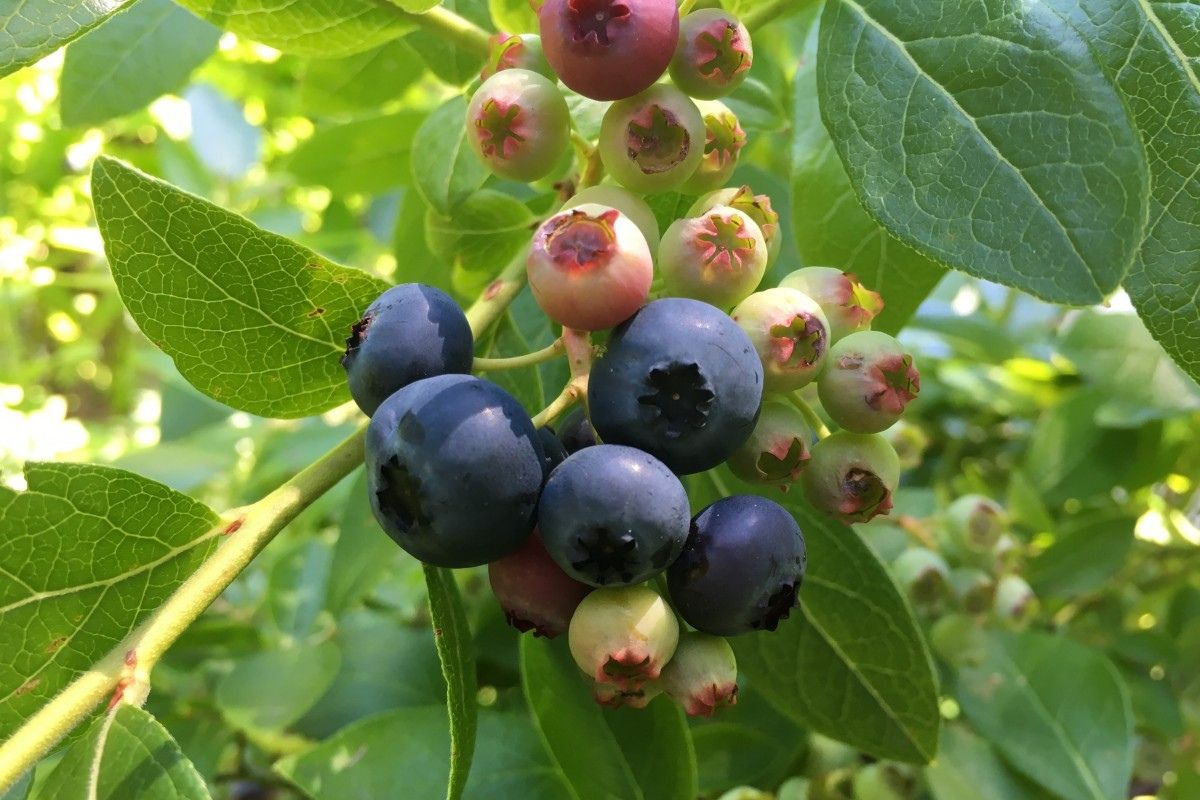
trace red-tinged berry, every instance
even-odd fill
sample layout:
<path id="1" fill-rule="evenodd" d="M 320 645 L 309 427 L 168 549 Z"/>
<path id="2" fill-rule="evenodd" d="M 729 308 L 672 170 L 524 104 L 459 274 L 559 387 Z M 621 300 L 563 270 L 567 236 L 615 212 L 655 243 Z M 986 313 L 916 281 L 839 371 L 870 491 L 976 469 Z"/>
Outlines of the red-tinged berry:
<path id="1" fill-rule="evenodd" d="M 698 101 L 698 106 L 705 124 L 705 136 L 704 153 L 698 168 L 680 189 L 684 194 L 701 194 L 714 191 L 726 184 L 736 168 L 740 152 L 748 140 L 736 116 L 727 106 L 717 101 Z"/>
<path id="2" fill-rule="evenodd" d="M 809 463 L 802 476 L 806 497 L 813 507 L 847 524 L 866 522 L 876 516 L 889 513 L 893 504 L 893 494 L 898 484 L 900 471 L 898 456 L 887 440 L 880 436 L 839 431 L 818 442 L 813 447 Z"/>
<path id="3" fill-rule="evenodd" d="M 840 426 L 856 433 L 875 433 L 883 431 L 898 421 L 910 402 L 916 398 L 920 389 L 920 377 L 912 356 L 896 338 L 883 333 L 867 330 L 848 335 L 830 347 L 826 368 L 818 382 L 818 396 L 827 413 Z"/>
<path id="4" fill-rule="evenodd" d="M 690 96 L 702 99 L 714 99 L 726 96 L 745 80 L 753 63 L 753 50 L 749 32 L 734 16 L 720 9 L 702 9 L 687 15 L 680 23 L 678 42 L 669 68 L 672 81 Z"/>
<path id="5" fill-rule="evenodd" d="M 689 716 L 711 717 L 718 708 L 736 704 L 738 687 L 736 682 L 737 674 L 736 658 L 728 642 L 724 638 L 696 632 L 682 634 L 674 656 L 664 670 L 660 681 L 665 692 L 681 704 Z"/>
<path id="6" fill-rule="evenodd" d="M 570 132 L 570 115 L 565 100 L 554 83 L 532 70 L 514 68 L 496 72 L 477 89 L 468 106 L 467 118 L 468 140 L 484 164 L 496 175 L 518 181 L 529 182 L 545 177 L 554 169 L 569 144 Z"/>
<path id="7" fill-rule="evenodd" d="M 716 206 L 701 217 L 680 219 L 673 223 L 664 234 L 659 249 L 659 267 L 667 292 L 673 296 L 697 299 L 722 308 L 729 308 L 750 295 L 761 281 L 766 269 L 766 246 L 759 228 L 747 215 L 730 207 Z"/>
<path id="8" fill-rule="evenodd" d="M 578 666 L 598 683 L 610 684 L 624 691 L 635 690 L 658 678 L 663 668 L 672 657 L 678 644 L 679 630 L 675 616 L 665 601 L 652 590 L 639 586 L 599 589 L 588 595 L 580 604 L 571 620 L 568 637 L 571 653 Z"/>
<path id="9" fill-rule="evenodd" d="M 650 87 L 667 69 L 677 44 L 680 21 L 674 0 L 545 0 L 538 13 L 541 36 L 546 57 L 563 83 L 580 94 L 595 100 L 619 100 L 630 97 Z"/>
<path id="10" fill-rule="evenodd" d="M 816 437 L 803 415 L 791 404 L 775 401 L 763 403 L 759 419 L 749 439 L 728 458 L 728 465 L 735 476 L 750 483 L 774 485 L 784 488 L 798 480 L 810 457 L 811 447 Z"/>
<path id="11" fill-rule="evenodd" d="M 653 261 L 645 238 L 633 221 L 612 207 L 585 204 L 558 213 L 541 225 L 534 235 L 526 267 L 530 286 L 537 303 L 552 320 L 566 327 L 591 331 L 611 328 L 634 314 L 647 300 L 653 275 Z"/>
<path id="12" fill-rule="evenodd" d="M 605 682 L 593 682 L 593 697 L 599 705 L 609 708 L 620 708 L 625 707 L 637 709 L 645 708 L 652 700 L 664 691 L 658 681 L 649 681 L 635 687 L 627 687 L 623 688 L 614 684 Z"/>
<path id="13" fill-rule="evenodd" d="M 602 184 L 580 190 L 564 204 L 563 210 L 586 204 L 595 204 L 615 208 L 634 222 L 642 233 L 652 253 L 657 252 L 660 239 L 658 223 L 653 211 L 641 197 L 619 186 Z"/>
<path id="14" fill-rule="evenodd" d="M 536 528 L 521 548 L 511 554 L 489 564 L 488 569 L 490 585 L 510 625 L 522 632 L 533 631 L 535 636 L 553 638 L 566 632 L 575 609 L 592 588 L 569 577 L 548 554 Z"/>
<path id="15" fill-rule="evenodd" d="M 747 333 L 763 364 L 766 393 L 786 393 L 800 388 L 815 380 L 825 366 L 829 345 L 829 326 L 824 313 L 817 303 L 799 291 L 785 288 L 774 288 L 751 294 L 731 312 L 732 319 Z"/>
<path id="16" fill-rule="evenodd" d="M 789 274 L 780 282 L 780 286 L 797 289 L 810 296 L 822 306 L 830 323 L 832 341 L 836 342 L 852 333 L 869 329 L 873 320 L 883 309 L 884 303 L 880 295 L 864 287 L 855 275 L 834 268 L 824 267 L 807 267 Z"/>
<path id="17" fill-rule="evenodd" d="M 729 206 L 744 213 L 758 224 L 768 248 L 768 267 L 775 262 L 781 249 L 782 239 L 778 213 L 773 209 L 769 195 L 755 195 L 749 186 L 743 185 L 714 191 L 699 198 L 686 213 L 688 217 L 700 216 L 718 205 Z"/>
<path id="18" fill-rule="evenodd" d="M 556 77 L 545 57 L 539 35 L 531 34 L 518 34 L 498 33 L 489 38 L 489 51 L 487 59 L 480 73 L 480 78 L 485 81 L 498 72 L 509 69 L 524 69 L 533 71 L 553 81 Z"/>
<path id="19" fill-rule="evenodd" d="M 604 115 L 598 144 L 601 158 L 608 173 L 625 188 L 642 193 L 664 192 L 679 188 L 696 170 L 704 154 L 705 128 L 701 113 L 692 100 L 674 87 L 660 83 L 637 95 L 614 103 Z"/>

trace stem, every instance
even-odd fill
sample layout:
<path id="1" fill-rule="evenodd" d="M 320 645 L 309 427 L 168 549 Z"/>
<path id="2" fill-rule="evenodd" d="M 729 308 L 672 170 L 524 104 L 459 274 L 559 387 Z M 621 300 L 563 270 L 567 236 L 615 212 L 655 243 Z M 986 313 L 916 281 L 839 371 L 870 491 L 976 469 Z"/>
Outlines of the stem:
<path id="1" fill-rule="evenodd" d="M 569 382 L 555 399 L 545 408 L 536 414 L 532 419 L 535 427 L 540 428 L 547 426 L 573 406 L 580 398 L 578 389 L 573 382 Z"/>
<path id="2" fill-rule="evenodd" d="M 416 14 L 397 8 L 397 13 L 410 20 L 427 32 L 431 33 L 460 48 L 483 58 L 487 58 L 490 48 L 490 33 L 457 14 L 441 6 L 436 6 L 424 13 Z"/>
<path id="3" fill-rule="evenodd" d="M 235 522 L 240 526 L 162 605 L 99 662 L 77 678 L 0 745 L 0 791 L 6 790 L 98 705 L 129 679 L 131 668 L 136 664 L 136 675 L 144 679 L 172 643 L 192 624 L 283 527 L 362 462 L 365 425 L 336 447 L 258 502 L 239 510 L 219 523 L 223 532 Z"/>
<path id="4" fill-rule="evenodd" d="M 830 430 L 801 395 L 797 391 L 788 394 L 788 398 L 792 403 L 801 413 L 809 424 L 821 439 L 827 438 L 830 434 Z"/>
<path id="5" fill-rule="evenodd" d="M 587 159 L 582 170 L 578 187 L 580 189 L 586 188 L 597 185 L 603 179 L 605 170 L 600 154 L 599 147 L 595 147 L 590 150 L 590 154 Z"/>
<path id="6" fill-rule="evenodd" d="M 548 346 L 539 350 L 519 356 L 503 358 L 497 358 L 475 357 L 473 363 L 473 371 L 494 371 L 520 368 L 535 365 L 549 361 L 564 353 L 565 348 L 561 337 Z"/>
<path id="7" fill-rule="evenodd" d="M 698 0 L 684 0 L 679 4 L 678 13 L 681 19 L 682 18 L 692 11 Z"/>
<path id="8" fill-rule="evenodd" d="M 503 313 L 524 286 L 527 279 L 526 272 L 527 251 L 521 251 L 487 287 L 479 299 L 466 310 L 466 315 L 473 334 L 477 340 Z"/>

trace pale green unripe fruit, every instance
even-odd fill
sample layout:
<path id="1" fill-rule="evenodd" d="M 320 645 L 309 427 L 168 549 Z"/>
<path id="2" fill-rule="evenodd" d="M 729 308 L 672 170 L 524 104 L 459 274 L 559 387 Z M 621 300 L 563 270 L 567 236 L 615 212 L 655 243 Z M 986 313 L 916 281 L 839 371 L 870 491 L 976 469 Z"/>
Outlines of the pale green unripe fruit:
<path id="1" fill-rule="evenodd" d="M 679 640 L 679 630 L 675 615 L 663 598 L 652 590 L 641 586 L 597 589 L 583 599 L 574 614 L 569 625 L 568 642 L 572 655 L 578 666 L 598 683 L 608 683 L 624 690 L 631 690 L 659 677 L 662 669 L 674 654 Z"/>
<path id="2" fill-rule="evenodd" d="M 884 304 L 880 295 L 865 288 L 853 274 L 832 267 L 805 267 L 788 275 L 780 282 L 780 286 L 797 289 L 807 294 L 819 303 L 825 311 L 830 323 L 832 341 L 836 342 L 852 333 L 869 329 L 874 318 L 882 311 Z"/>
<path id="3" fill-rule="evenodd" d="M 790 404 L 778 401 L 770 401 L 763 404 L 758 420 L 750 437 L 726 461 L 735 476 L 750 483 L 786 486 L 798 480 L 810 457 L 815 434 L 802 413 Z"/>
<path id="4" fill-rule="evenodd" d="M 963 614 L 949 614 L 938 619 L 931 628 L 929 639 L 933 651 L 945 662 L 956 667 L 960 667 L 980 664 L 985 656 L 986 640 L 984 633 L 970 616 Z"/>
<path id="5" fill-rule="evenodd" d="M 673 223 L 663 235 L 659 250 L 658 267 L 669 295 L 700 300 L 723 309 L 732 307 L 754 292 L 765 274 L 767 259 L 766 245 L 758 225 L 744 213 L 727 206 L 716 206 L 700 217 L 680 219 Z"/>
<path id="6" fill-rule="evenodd" d="M 661 681 L 664 690 L 682 705 L 689 716 L 711 717 L 717 708 L 737 703 L 737 666 L 733 650 L 724 638 L 697 632 L 688 632 L 680 638 L 675 654 L 662 672 Z"/>
<path id="7" fill-rule="evenodd" d="M 1038 599 L 1029 584 L 1021 576 L 1005 575 L 997 584 L 994 608 L 995 616 L 1012 628 L 1020 629 L 1026 626 L 1038 612 L 1040 605 Z"/>
<path id="8" fill-rule="evenodd" d="M 825 314 L 817 303 L 797 289 L 773 288 L 751 294 L 739 303 L 731 313 L 731 317 L 747 333 L 763 365 L 764 373 L 764 390 L 768 393 L 785 393 L 801 388 L 815 380 L 825 367 L 829 348 L 829 325 Z"/>
<path id="9" fill-rule="evenodd" d="M 999 542 L 1007 527 L 1007 521 L 1002 507 L 994 501 L 981 495 L 965 495 L 955 500 L 946 511 L 944 519 L 946 534 L 953 547 L 975 554 L 991 553 Z"/>
<path id="10" fill-rule="evenodd" d="M 897 422 L 910 402 L 917 397 L 920 387 L 919 374 L 912 356 L 896 338 L 876 331 L 862 331 L 844 337 L 830 348 L 824 370 L 818 381 L 818 396 L 827 413 L 841 428 L 860 433 L 877 433 L 885 430 Z"/>
<path id="11" fill-rule="evenodd" d="M 955 595 L 960 605 L 965 612 L 972 614 L 978 614 L 986 612 L 993 604 L 997 588 L 997 584 L 991 576 L 979 569 L 964 568 L 952 571 L 950 578 Z"/>
<path id="12" fill-rule="evenodd" d="M 813 447 L 809 463 L 801 477 L 806 497 L 815 508 L 848 524 L 868 521 L 878 515 L 888 513 L 892 507 L 892 496 L 898 484 L 900 472 L 899 459 L 891 445 L 878 434 L 868 435 L 839 431 L 818 442 Z"/>
<path id="13" fill-rule="evenodd" d="M 652 253 L 657 253 L 660 240 L 660 232 L 657 220 L 652 209 L 641 197 L 620 186 L 601 184 L 580 190 L 563 205 L 564 210 L 584 204 L 594 204 L 615 208 L 631 220 L 642 233 Z"/>
<path id="14" fill-rule="evenodd" d="M 944 559 L 937 553 L 924 548 L 910 548 L 903 553 L 893 562 L 892 569 L 897 581 L 916 602 L 924 604 L 933 603 L 948 596 L 950 587 L 950 569 Z"/>

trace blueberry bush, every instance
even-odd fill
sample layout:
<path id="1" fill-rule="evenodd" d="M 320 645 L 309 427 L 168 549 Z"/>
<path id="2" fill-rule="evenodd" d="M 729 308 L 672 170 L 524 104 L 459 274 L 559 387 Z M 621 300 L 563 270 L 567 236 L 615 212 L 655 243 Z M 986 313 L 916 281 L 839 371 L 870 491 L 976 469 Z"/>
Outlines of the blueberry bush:
<path id="1" fill-rule="evenodd" d="M 1136 0 L 11 0 L 0 9 L 0 729 L 2 800 L 497 798 L 561 800 L 1194 800 L 1200 790 L 1200 3 Z"/>

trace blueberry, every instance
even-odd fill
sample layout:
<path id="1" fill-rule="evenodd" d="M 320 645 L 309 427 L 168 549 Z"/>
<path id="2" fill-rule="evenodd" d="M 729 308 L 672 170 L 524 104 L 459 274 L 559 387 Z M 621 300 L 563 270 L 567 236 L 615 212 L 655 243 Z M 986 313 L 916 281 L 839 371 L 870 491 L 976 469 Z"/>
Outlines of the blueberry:
<path id="1" fill-rule="evenodd" d="M 571 454 L 586 447 L 590 447 L 598 443 L 596 434 L 588 417 L 581 407 L 576 407 L 565 416 L 560 424 L 558 436 L 567 453 Z"/>
<path id="2" fill-rule="evenodd" d="M 846 335 L 829 349 L 826 367 L 818 382 L 818 395 L 822 405 L 831 418 L 844 429 L 865 434 L 881 432 L 897 422 L 910 402 L 919 395 L 920 377 L 912 356 L 897 339 L 884 333 L 872 331 L 862 331 Z"/>
<path id="3" fill-rule="evenodd" d="M 679 625 L 668 604 L 653 590 L 643 586 L 602 588 L 591 593 L 581 601 L 570 621 L 568 633 L 568 643 L 572 656 L 580 669 L 598 683 L 615 687 L 616 693 L 596 686 L 595 697 L 602 704 L 616 700 L 614 694 L 631 695 L 616 704 L 627 704 L 660 676 L 663 667 L 671 660 L 679 641 Z"/>
<path id="4" fill-rule="evenodd" d="M 806 498 L 815 509 L 832 516 L 846 524 L 866 522 L 879 515 L 888 514 L 893 506 L 893 494 L 899 481 L 900 467 L 898 456 L 888 441 L 878 434 L 859 434 L 846 431 L 838 431 L 816 443 L 812 448 L 808 465 L 801 476 Z"/>
<path id="5" fill-rule="evenodd" d="M 697 632 L 689 632 L 681 635 L 674 655 L 662 672 L 660 681 L 665 691 L 682 705 L 689 716 L 711 717 L 719 707 L 736 705 L 738 688 L 736 683 L 737 671 L 735 654 L 726 639 Z"/>
<path id="6" fill-rule="evenodd" d="M 787 510 L 770 500 L 754 495 L 734 495 L 709 505 L 694 517 L 684 551 L 667 572 L 669 593 L 674 606 L 686 622 L 698 630 L 722 637 L 757 630 L 774 630 L 796 604 L 806 567 L 806 546 L 798 524 Z"/>
<path id="7" fill-rule="evenodd" d="M 750 436 L 757 420 L 763 392 L 763 368 L 747 335 L 722 311 L 701 301 L 668 297 L 650 303 L 613 331 L 606 353 L 593 365 L 588 392 L 592 423 L 603 441 L 634 446 L 653 454 L 679 475 L 704 471 L 722 462 Z"/>
<path id="8" fill-rule="evenodd" d="M 537 430 L 538 437 L 543 453 L 542 460 L 544 475 L 547 479 L 551 472 L 566 459 L 569 453 L 560 439 L 551 427 L 544 427 Z"/>
<path id="9" fill-rule="evenodd" d="M 542 448 L 531 420 L 518 401 L 498 386 L 472 376 L 448 375 L 421 380 L 392 395 L 379 407 L 369 424 L 365 449 L 371 507 L 381 526 L 403 549 L 425 563 L 446 567 L 465 567 L 486 564 L 520 548 L 532 530 L 539 491 L 543 481 Z"/>
<path id="10" fill-rule="evenodd" d="M 538 511 L 539 526 L 548 552 L 570 576 L 594 586 L 628 585 L 642 582 L 664 570 L 678 555 L 688 534 L 688 498 L 680 481 L 660 461 L 634 448 L 615 445 L 596 445 L 573 454 L 554 471 L 544 487 Z"/>
<path id="11" fill-rule="evenodd" d="M 420 284 L 409 283 L 395 286 L 387 290 L 368 307 L 360 320 L 353 325 L 342 362 L 346 371 L 351 395 L 364 413 L 371 415 L 381 403 L 396 391 L 420 379 L 451 373 L 469 373 L 473 362 L 473 336 L 465 314 L 455 301 L 440 289 Z"/>

